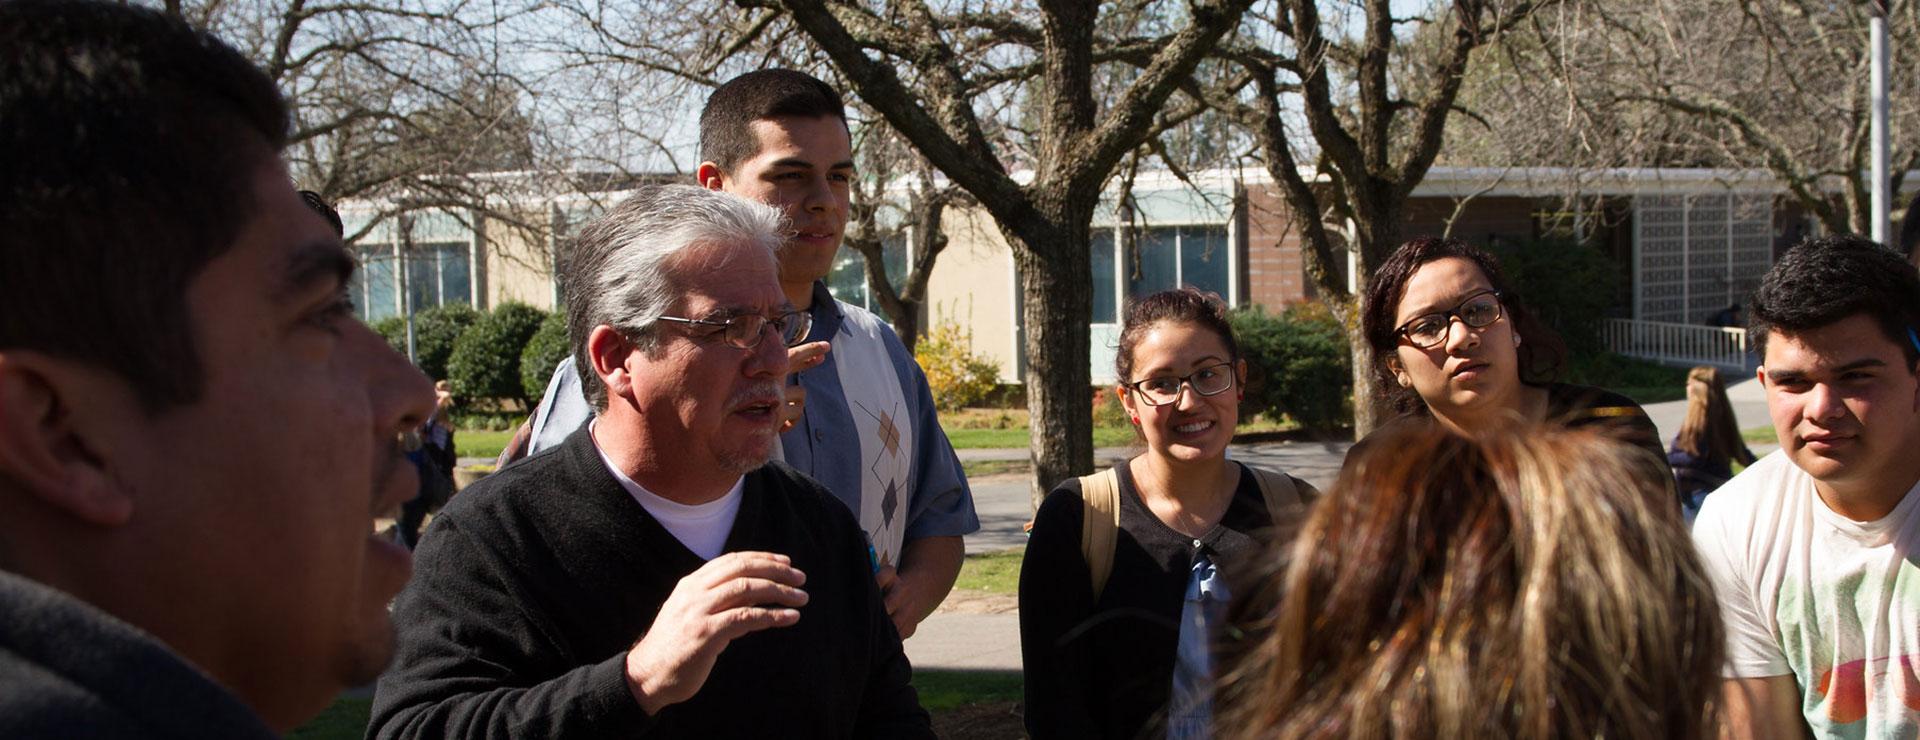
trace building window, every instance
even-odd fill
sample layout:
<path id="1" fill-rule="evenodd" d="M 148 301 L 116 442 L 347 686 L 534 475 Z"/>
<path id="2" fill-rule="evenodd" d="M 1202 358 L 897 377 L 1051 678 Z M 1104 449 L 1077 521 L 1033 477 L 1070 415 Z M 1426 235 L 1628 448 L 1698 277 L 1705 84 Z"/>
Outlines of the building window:
<path id="1" fill-rule="evenodd" d="M 1226 224 L 1147 227 L 1136 230 L 1132 254 L 1124 255 L 1117 245 L 1117 229 L 1100 229 L 1093 234 L 1091 259 L 1093 290 L 1092 322 L 1096 324 L 1117 323 L 1123 294 L 1117 287 L 1124 280 L 1124 298 L 1129 300 L 1185 285 L 1216 293 L 1231 302 L 1230 243 Z"/>
<path id="2" fill-rule="evenodd" d="M 866 259 L 859 251 L 843 246 L 837 254 L 832 268 L 826 279 L 826 284 L 836 300 L 861 307 L 887 318 L 869 289 L 866 278 Z M 908 270 L 907 234 L 897 233 L 884 239 L 882 253 L 887 278 L 897 291 L 905 282 Z"/>
<path id="3" fill-rule="evenodd" d="M 401 315 L 401 281 L 404 273 L 407 303 L 413 312 L 436 306 L 451 304 L 471 305 L 472 265 L 470 244 L 462 242 L 416 243 L 407 257 L 403 273 L 393 244 L 363 244 L 354 246 L 360 265 L 349 290 L 361 318 L 369 323 Z"/>

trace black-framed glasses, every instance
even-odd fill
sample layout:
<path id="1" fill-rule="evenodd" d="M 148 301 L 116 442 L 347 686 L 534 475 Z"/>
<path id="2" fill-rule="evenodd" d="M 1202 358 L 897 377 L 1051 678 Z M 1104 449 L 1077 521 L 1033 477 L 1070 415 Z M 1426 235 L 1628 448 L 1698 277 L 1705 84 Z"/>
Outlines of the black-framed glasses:
<path id="1" fill-rule="evenodd" d="M 797 345 L 806 337 L 811 325 L 811 315 L 802 311 L 788 311 L 771 318 L 758 314 L 740 314 L 722 320 L 704 319 L 693 319 L 663 315 L 655 318 L 660 321 L 707 327 L 718 327 L 710 336 L 716 336 L 729 346 L 741 349 L 750 350 L 757 346 L 765 334 L 765 329 L 770 326 L 779 334 L 784 345 L 790 347 Z"/>
<path id="2" fill-rule="evenodd" d="M 1469 296 L 1451 309 L 1418 316 L 1401 325 L 1396 331 L 1397 335 L 1405 337 L 1411 344 L 1421 349 L 1430 349 L 1446 342 L 1451 330 L 1452 320 L 1457 318 L 1466 326 L 1472 329 L 1485 328 L 1500 319 L 1503 313 L 1500 293 L 1492 290 L 1484 290 Z"/>
<path id="3" fill-rule="evenodd" d="M 1176 403 L 1184 387 L 1189 387 L 1199 396 L 1213 396 L 1232 388 L 1234 381 L 1231 362 L 1225 362 L 1200 368 L 1185 376 L 1166 376 L 1144 379 L 1125 385 L 1136 393 L 1141 400 L 1151 406 L 1161 406 Z"/>

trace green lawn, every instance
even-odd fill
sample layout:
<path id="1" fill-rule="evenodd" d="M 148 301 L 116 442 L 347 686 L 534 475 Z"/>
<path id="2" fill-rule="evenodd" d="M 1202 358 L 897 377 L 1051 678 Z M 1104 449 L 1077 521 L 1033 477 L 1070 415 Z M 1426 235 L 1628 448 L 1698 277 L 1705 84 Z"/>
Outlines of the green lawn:
<path id="1" fill-rule="evenodd" d="M 954 588 L 984 591 L 1013 596 L 1017 593 L 1019 572 L 1024 554 L 1024 547 L 1016 547 L 998 551 L 968 555 L 965 559 Z"/>
<path id="2" fill-rule="evenodd" d="M 305 725 L 295 729 L 287 736 L 288 740 L 357 740 L 365 735 L 370 718 L 371 699 L 351 698 L 344 697 L 337 700 L 312 721 Z"/>
<path id="3" fill-rule="evenodd" d="M 912 682 L 918 693 L 922 705 L 938 719 L 939 714 L 965 705 L 999 701 L 1019 701 L 1022 697 L 1024 682 L 1021 674 L 1014 672 L 939 670 L 915 670 Z"/>
<path id="4" fill-rule="evenodd" d="M 952 446 L 956 449 L 972 449 L 1027 448 L 1030 442 L 1028 429 L 1024 426 L 1003 429 L 944 427 Z M 1132 427 L 1097 427 L 1094 431 L 1094 442 L 1096 447 L 1115 447 L 1131 445 L 1136 440 Z"/>
<path id="5" fill-rule="evenodd" d="M 1778 441 L 1775 429 L 1771 426 L 1763 426 L 1742 430 L 1742 439 L 1748 442 L 1773 443 Z"/>
<path id="6" fill-rule="evenodd" d="M 455 441 L 458 454 L 463 457 L 477 457 L 496 458 L 515 434 L 515 430 L 496 431 L 478 430 L 461 430 L 456 433 Z"/>
<path id="7" fill-rule="evenodd" d="M 1648 361 L 1630 358 L 1608 352 L 1603 352 L 1587 357 L 1569 359 L 1565 372 L 1567 382 L 1604 388 L 1622 394 L 1643 405 L 1653 403 L 1684 399 L 1686 378 L 1690 368 L 1671 367 Z"/>
<path id="8" fill-rule="evenodd" d="M 969 479 L 973 479 L 987 476 L 1013 474 L 1031 474 L 1031 465 L 1029 460 L 1025 458 L 1008 460 L 968 460 L 962 461 L 963 472 Z"/>

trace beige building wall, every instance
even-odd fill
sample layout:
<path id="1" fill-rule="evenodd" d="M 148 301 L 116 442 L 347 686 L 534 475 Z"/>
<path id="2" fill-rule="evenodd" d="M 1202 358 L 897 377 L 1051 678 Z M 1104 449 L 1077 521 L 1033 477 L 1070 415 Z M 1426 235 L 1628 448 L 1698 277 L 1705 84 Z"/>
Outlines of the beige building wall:
<path id="1" fill-rule="evenodd" d="M 940 255 L 928 282 L 927 301 L 927 330 L 949 320 L 972 332 L 972 352 L 990 358 L 999 367 L 1001 383 L 1020 382 L 1017 363 L 1019 342 L 1015 317 L 1017 296 L 1011 250 L 985 210 L 952 208 L 946 212 L 942 224 L 950 243 Z"/>
<path id="2" fill-rule="evenodd" d="M 484 224 L 479 241 L 484 258 L 485 301 L 488 309 L 509 301 L 516 301 L 547 311 L 553 311 L 557 305 L 551 250 L 546 237 L 532 234 L 501 221 L 489 221 Z M 545 212 L 533 212 L 518 217 L 525 222 L 537 223 L 547 220 Z"/>

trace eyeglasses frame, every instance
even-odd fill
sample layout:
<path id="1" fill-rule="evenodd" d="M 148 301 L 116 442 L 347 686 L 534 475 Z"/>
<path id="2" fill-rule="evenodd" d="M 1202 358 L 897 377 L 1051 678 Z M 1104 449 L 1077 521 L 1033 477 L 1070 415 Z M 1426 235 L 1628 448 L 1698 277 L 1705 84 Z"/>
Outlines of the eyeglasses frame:
<path id="1" fill-rule="evenodd" d="M 1463 298 L 1451 308 L 1418 315 L 1401 324 L 1394 332 L 1395 337 L 1405 340 L 1409 345 L 1421 350 L 1430 350 L 1446 343 L 1454 320 L 1458 319 L 1461 325 L 1469 329 L 1483 329 L 1497 322 L 1508 314 L 1501 291 L 1490 289 L 1482 289 Z M 1447 323 L 1447 330 L 1438 341 L 1423 345 L 1411 338 L 1410 328 L 1413 324 L 1432 316 L 1441 316 Z M 1467 321 L 1460 311 L 1465 305 L 1484 295 L 1492 295 L 1495 300 L 1495 309 L 1494 318 L 1484 324 L 1476 326 Z"/>
<path id="2" fill-rule="evenodd" d="M 782 344 L 787 347 L 794 347 L 805 342 L 807 332 L 811 327 L 811 316 L 808 312 L 795 309 L 783 312 L 779 316 L 770 318 L 760 314 L 739 314 L 723 320 L 699 319 L 662 315 L 655 317 L 656 321 L 698 326 L 718 327 L 719 331 L 712 333 L 708 337 L 718 337 L 721 343 L 737 349 L 750 350 L 756 348 L 765 336 L 767 327 L 774 327 L 777 334 L 783 335 Z M 734 321 L 742 318 L 761 318 L 764 322 L 761 332 L 756 332 L 750 344 L 743 346 L 727 340 L 725 336 Z M 802 331 L 789 343 L 783 338 L 787 322 L 795 320 L 795 316 L 807 323 L 807 329 Z"/>
<path id="3" fill-rule="evenodd" d="M 1136 395 L 1140 402 L 1153 407 L 1158 407 L 1179 404 L 1181 394 L 1190 389 L 1197 397 L 1209 397 L 1218 395 L 1232 389 L 1238 382 L 1235 371 L 1237 360 L 1230 360 L 1199 368 L 1184 376 L 1147 378 L 1127 383 L 1120 384 Z M 1147 382 L 1165 379 L 1176 379 L 1180 382 L 1174 397 L 1164 402 L 1156 402 L 1138 386 Z M 1226 375 L 1228 382 L 1223 388 L 1210 392 L 1204 392 L 1192 383 L 1193 376 L 1205 371 L 1223 367 L 1227 368 Z"/>

